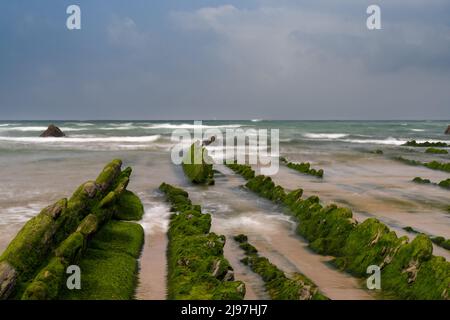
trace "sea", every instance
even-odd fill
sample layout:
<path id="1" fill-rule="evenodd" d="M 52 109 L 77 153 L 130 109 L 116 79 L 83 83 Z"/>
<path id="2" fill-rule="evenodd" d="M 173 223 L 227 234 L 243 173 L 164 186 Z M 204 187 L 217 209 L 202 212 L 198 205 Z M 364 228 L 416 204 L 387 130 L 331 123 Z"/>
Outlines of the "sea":
<path id="1" fill-rule="evenodd" d="M 141 222 L 146 233 L 146 242 L 140 262 L 140 277 L 137 299 L 164 299 L 166 295 L 166 233 L 170 211 L 157 187 L 164 181 L 185 188 L 193 200 L 213 216 L 212 230 L 227 237 L 225 255 L 235 268 L 235 277 L 247 283 L 247 299 L 268 299 L 260 279 L 239 262 L 243 254 L 230 238 L 239 233 L 245 233 L 258 250 L 287 273 L 302 272 L 310 278 L 331 298 L 344 299 L 373 299 L 372 295 L 362 288 L 356 279 L 331 267 L 328 258 L 309 251 L 307 242 L 295 233 L 295 223 L 282 209 L 242 188 L 244 181 L 222 165 L 217 165 L 216 185 L 207 187 L 190 185 L 180 167 L 172 162 L 171 151 L 175 143 L 171 138 L 175 129 L 198 130 L 200 125 L 191 121 L 0 121 L 0 253 L 4 250 L 13 237 L 27 221 L 56 200 L 70 196 L 81 183 L 95 178 L 106 163 L 115 158 L 123 159 L 124 165 L 134 168 L 129 189 L 137 193 L 143 201 L 146 214 Z M 386 224 L 399 235 L 415 236 L 402 229 L 407 226 L 428 234 L 450 238 L 450 191 L 434 185 L 421 185 L 411 182 L 417 176 L 437 182 L 450 178 L 450 173 L 405 164 L 395 159 L 400 156 L 413 160 L 449 162 L 450 156 L 424 153 L 425 149 L 402 146 L 409 140 L 450 143 L 450 136 L 443 134 L 450 121 L 270 121 L 256 120 L 202 121 L 202 129 L 214 129 L 224 131 L 230 129 L 278 129 L 280 155 L 293 162 L 310 162 L 313 168 L 324 169 L 324 179 L 301 174 L 282 165 L 272 180 L 288 189 L 303 188 L 305 196 L 317 195 L 325 205 L 333 203 L 351 208 L 358 222 L 374 216 Z M 62 138 L 44 138 L 38 137 L 52 122 L 67 135 Z M 450 258 L 448 251 L 435 246 L 435 254 Z"/>

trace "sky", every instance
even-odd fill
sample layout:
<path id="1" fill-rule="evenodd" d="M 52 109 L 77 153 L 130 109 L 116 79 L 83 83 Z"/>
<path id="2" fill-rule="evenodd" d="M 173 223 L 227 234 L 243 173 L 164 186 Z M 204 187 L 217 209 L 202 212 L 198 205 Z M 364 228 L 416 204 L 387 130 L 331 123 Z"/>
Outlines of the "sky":
<path id="1" fill-rule="evenodd" d="M 156 0 L 15 0 L 0 2 L 0 119 L 104 120 L 235 119 L 341 120 L 428 119 L 450 119 L 450 0 L 310 0 L 248 0 L 244 1 Z M 66 8 L 73 3 L 81 7 L 81 30 L 67 30 L 66 25 Z M 367 7 L 375 3 L 381 7 L 381 30 L 369 30 L 366 25 Z"/>

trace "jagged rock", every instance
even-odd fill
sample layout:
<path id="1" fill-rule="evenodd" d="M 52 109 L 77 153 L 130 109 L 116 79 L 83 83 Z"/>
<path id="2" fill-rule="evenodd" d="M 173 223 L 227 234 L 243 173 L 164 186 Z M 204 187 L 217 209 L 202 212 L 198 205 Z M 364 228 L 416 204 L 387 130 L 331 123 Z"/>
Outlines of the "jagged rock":
<path id="1" fill-rule="evenodd" d="M 193 143 L 185 155 L 182 162 L 183 171 L 190 181 L 195 184 L 205 184 L 210 185 L 214 184 L 213 158 L 209 157 L 206 149 L 198 142 Z"/>
<path id="2" fill-rule="evenodd" d="M 203 146 L 207 146 L 213 143 L 214 141 L 215 143 L 216 138 L 215 136 L 211 136 L 210 139 L 203 140 L 202 144 Z"/>
<path id="3" fill-rule="evenodd" d="M 234 271 L 232 270 L 228 270 L 223 280 L 224 281 L 234 281 Z"/>
<path id="4" fill-rule="evenodd" d="M 0 263 L 0 300 L 3 300 L 8 298 L 14 289 L 17 279 L 17 272 L 8 262 L 4 261 Z"/>
<path id="5" fill-rule="evenodd" d="M 56 126 L 52 124 L 50 124 L 46 130 L 39 136 L 42 137 L 64 137 L 65 135 L 65 134 L 61 129 Z"/>
<path id="6" fill-rule="evenodd" d="M 450 134 L 450 125 L 449 125 L 446 130 L 445 133 L 446 134 Z"/>
<path id="7" fill-rule="evenodd" d="M 94 182 L 91 181 L 84 184 L 84 189 L 83 189 L 86 194 L 87 194 L 89 198 L 94 198 L 97 193 L 98 187 L 95 182 Z"/>
<path id="8" fill-rule="evenodd" d="M 59 218 L 64 209 L 68 208 L 67 207 L 67 199 L 64 198 L 57 202 L 51 205 L 44 209 L 46 214 L 50 216 L 55 220 Z"/>

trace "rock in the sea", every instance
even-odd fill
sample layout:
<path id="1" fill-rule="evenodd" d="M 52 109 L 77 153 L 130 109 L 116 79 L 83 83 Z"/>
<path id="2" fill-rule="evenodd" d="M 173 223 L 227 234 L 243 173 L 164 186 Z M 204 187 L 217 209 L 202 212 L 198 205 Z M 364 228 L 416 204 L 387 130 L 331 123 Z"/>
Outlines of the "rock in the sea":
<path id="1" fill-rule="evenodd" d="M 445 133 L 446 134 L 450 134 L 450 125 L 449 125 L 446 130 Z"/>
<path id="2" fill-rule="evenodd" d="M 8 298 L 12 292 L 15 286 L 17 279 L 17 273 L 13 267 L 8 263 L 5 261 L 1 262 L 0 263 L 0 300 L 3 300 Z"/>
<path id="3" fill-rule="evenodd" d="M 50 124 L 46 130 L 39 136 L 42 137 L 64 137 L 65 135 L 63 131 L 59 128 L 56 126 L 52 124 Z"/>

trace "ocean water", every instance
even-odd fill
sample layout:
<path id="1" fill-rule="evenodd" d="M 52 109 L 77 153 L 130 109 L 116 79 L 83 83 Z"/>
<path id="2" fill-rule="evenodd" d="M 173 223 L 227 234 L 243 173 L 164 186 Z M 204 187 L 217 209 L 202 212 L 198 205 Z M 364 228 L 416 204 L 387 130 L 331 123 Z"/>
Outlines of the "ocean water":
<path id="1" fill-rule="evenodd" d="M 304 240 L 295 235 L 293 222 L 276 206 L 240 188 L 244 181 L 219 164 L 216 168 L 224 174 L 217 177 L 215 187 L 192 186 L 186 180 L 180 167 L 171 163 L 170 152 L 173 145 L 171 135 L 174 129 L 194 130 L 193 121 L 54 121 L 68 136 L 64 138 L 39 138 L 40 133 L 48 127 L 49 121 L 2 121 L 0 125 L 0 237 L 0 253 L 4 249 L 24 223 L 46 206 L 63 197 L 68 197 L 82 183 L 96 177 L 106 163 L 115 158 L 123 159 L 124 165 L 134 168 L 129 188 L 137 193 L 143 201 L 146 214 L 141 222 L 146 232 L 146 242 L 141 262 L 140 286 L 138 290 L 138 299 L 165 298 L 165 246 L 169 209 L 157 188 L 163 181 L 183 187 L 189 192 L 193 200 L 213 214 L 213 231 L 232 237 L 238 233 L 246 233 L 259 250 L 287 272 L 301 271 L 311 278 L 331 297 L 366 299 L 371 298 L 354 279 L 329 267 L 327 259 L 309 251 Z M 372 216 L 380 219 L 400 235 L 406 234 L 402 228 L 408 226 L 427 233 L 450 238 L 450 213 L 446 210 L 450 204 L 450 191 L 434 186 L 413 184 L 410 180 L 418 176 L 437 182 L 449 178 L 450 174 L 421 167 L 406 165 L 393 159 L 398 156 L 425 161 L 436 160 L 449 163 L 450 156 L 425 154 L 424 149 L 400 146 L 409 140 L 443 142 L 450 143 L 450 136 L 443 135 L 450 121 L 234 121 L 203 121 L 204 129 L 278 129 L 280 136 L 280 154 L 294 161 L 310 161 L 313 167 L 325 169 L 324 179 L 303 175 L 283 166 L 273 178 L 275 182 L 289 189 L 303 188 L 306 196 L 318 195 L 324 203 L 334 203 L 351 208 L 359 222 Z M 260 280 L 239 264 L 240 250 L 229 241 L 225 249 L 225 254 L 235 267 L 235 277 L 246 281 L 250 298 L 267 298 Z M 448 251 L 435 247 L 435 253 L 449 259 Z M 370 152 L 377 149 L 383 150 L 383 155 L 377 155 Z"/>
<path id="2" fill-rule="evenodd" d="M 192 130 L 195 126 L 193 122 L 184 121 L 58 121 L 53 123 L 61 128 L 68 136 L 64 139 L 49 138 L 40 140 L 39 134 L 46 129 L 50 121 L 9 121 L 0 123 L 0 149 L 4 152 L 16 150 L 50 150 L 54 149 L 77 150 L 163 150 L 170 145 L 170 135 L 174 129 L 187 129 Z M 370 145 L 377 145 L 398 146 L 413 138 L 419 141 L 449 141 L 450 138 L 442 134 L 450 121 L 268 121 L 255 120 L 251 121 L 203 121 L 203 129 L 229 129 L 238 128 L 245 129 L 280 129 L 280 142 L 285 145 L 292 144 L 302 145 L 313 144 L 327 145 L 327 144 L 359 147 Z"/>

